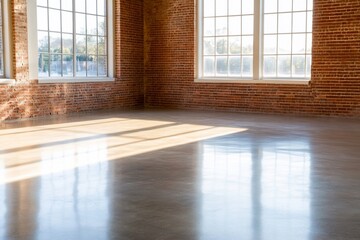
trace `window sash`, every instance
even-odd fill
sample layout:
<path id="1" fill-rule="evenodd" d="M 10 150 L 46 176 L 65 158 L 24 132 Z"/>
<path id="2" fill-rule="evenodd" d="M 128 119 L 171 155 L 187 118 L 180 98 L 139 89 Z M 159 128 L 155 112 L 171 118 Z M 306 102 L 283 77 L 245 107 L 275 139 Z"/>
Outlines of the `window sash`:
<path id="1" fill-rule="evenodd" d="M 293 70 L 290 68 L 291 74 L 288 76 L 282 76 L 278 75 L 278 65 L 276 65 L 276 76 L 268 76 L 263 72 L 265 71 L 264 60 L 268 55 L 264 52 L 264 39 L 266 35 L 264 31 L 265 7 L 265 0 L 254 0 L 253 31 L 253 63 L 252 76 L 233 76 L 229 75 L 229 67 L 227 67 L 228 73 L 222 76 L 216 75 L 217 68 L 215 66 L 213 75 L 206 76 L 204 67 L 206 54 L 204 54 L 204 47 L 206 35 L 204 32 L 205 30 L 205 19 L 210 17 L 205 15 L 205 9 L 204 4 L 205 0 L 198 0 L 198 65 L 197 70 L 199 79 L 223 79 L 234 80 L 238 79 L 259 80 L 282 80 L 286 79 L 299 80 L 309 80 L 311 73 L 311 46 L 308 52 L 308 41 L 305 40 L 306 44 L 304 51 L 296 55 L 293 51 L 289 54 L 291 57 L 291 61 L 297 56 L 305 58 L 305 68 L 303 76 L 300 76 L 293 74 Z M 306 26 L 308 29 L 308 21 L 312 20 L 312 0 L 306 0 L 306 9 L 301 11 L 294 11 L 294 7 L 293 4 L 290 12 L 289 13 L 304 12 L 306 13 Z M 306 39 L 308 39 L 308 35 L 312 35 L 312 30 L 305 29 Z M 299 34 L 291 30 L 290 35 Z M 229 14 L 229 6 L 226 17 L 233 16 Z M 221 55 L 215 53 L 214 54 L 215 59 Z M 220 0 L 215 0 L 214 7 L 216 12 L 216 2 Z M 278 59 L 281 54 L 276 54 L 276 59 Z M 213 18 L 218 17 L 215 12 Z M 229 56 L 229 49 L 227 54 L 222 56 Z M 216 24 L 214 27 L 214 31 L 216 31 Z M 290 67 L 292 68 L 293 64 L 291 62 Z M 277 10 L 279 10 L 279 5 L 277 5 Z M 279 36 L 278 32 L 274 35 Z M 280 12 L 281 15 L 286 12 Z M 245 55 L 241 54 L 241 58 Z M 229 39 L 229 34 L 226 35 Z M 278 30 L 278 23 L 276 27 Z M 276 0 L 278 4 L 279 0 Z M 216 41 L 215 44 L 215 49 L 216 47 Z M 215 37 L 216 33 L 214 33 Z"/>
<path id="2" fill-rule="evenodd" d="M 89 13 L 85 0 L 85 10 L 80 12 L 76 9 L 77 5 L 75 0 L 72 0 L 72 10 L 64 9 L 62 5 L 62 1 L 59 1 L 59 7 L 54 8 L 49 5 L 49 0 L 44 0 L 48 4 L 44 6 L 36 4 L 36 12 L 40 9 L 46 9 L 47 13 L 47 29 L 39 29 L 39 25 L 37 25 L 37 33 L 35 34 L 44 33 L 47 37 L 47 51 L 41 51 L 39 48 L 39 41 L 37 41 L 38 53 L 38 65 L 40 64 L 41 56 L 47 57 L 47 64 L 48 68 L 45 76 L 41 76 L 39 72 L 39 65 L 38 68 L 38 75 L 40 79 L 63 78 L 100 78 L 109 76 L 109 68 L 111 60 L 109 56 L 109 39 L 110 37 L 108 33 L 109 25 L 108 16 L 108 1 L 104 0 L 105 4 L 104 9 L 104 14 L 99 14 L 98 10 L 99 8 L 97 3 L 96 6 L 95 13 Z M 50 11 L 58 11 L 60 15 L 59 28 L 57 31 L 50 28 Z M 71 14 L 72 18 L 72 32 L 66 31 L 65 32 L 62 19 L 64 14 Z M 76 20 L 77 14 L 82 14 L 85 19 L 85 27 L 84 32 L 80 33 L 77 32 L 77 27 Z M 60 52 L 53 52 L 51 48 L 51 35 L 56 35 L 60 36 L 59 48 Z M 71 48 L 73 50 L 68 53 L 64 53 L 64 35 L 71 35 L 72 41 Z M 51 59 L 56 58 L 60 59 L 60 70 L 57 75 L 52 73 Z M 96 18 L 96 33 L 89 33 L 88 24 L 88 17 Z M 85 53 L 78 52 L 77 41 L 79 37 L 84 37 L 85 47 Z M 72 67 L 72 72 L 68 75 L 64 74 L 64 65 L 65 59 L 70 60 Z M 96 74 L 89 74 L 89 60 L 91 60 L 96 59 Z M 85 74 L 79 74 L 77 68 L 80 62 L 79 58 L 85 56 L 85 59 L 82 61 L 85 66 Z M 94 46 L 96 46 L 96 51 L 91 53 L 88 47 L 90 37 L 91 38 L 95 38 Z M 103 30 L 103 34 L 99 34 L 99 18 L 103 18 L 105 26 Z M 99 58 L 104 62 L 105 69 L 102 74 L 99 74 L 100 68 Z M 103 39 L 104 43 L 103 52 L 100 54 L 99 47 L 99 39 Z"/>

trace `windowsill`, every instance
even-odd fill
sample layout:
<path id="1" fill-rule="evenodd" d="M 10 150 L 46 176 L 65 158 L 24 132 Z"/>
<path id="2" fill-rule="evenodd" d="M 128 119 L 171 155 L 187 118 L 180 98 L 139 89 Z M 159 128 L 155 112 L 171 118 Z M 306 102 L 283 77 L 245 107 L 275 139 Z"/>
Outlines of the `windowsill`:
<path id="1" fill-rule="evenodd" d="M 200 79 L 195 79 L 195 82 L 200 83 L 235 83 L 254 84 L 292 84 L 303 85 L 307 85 L 309 84 L 311 80 L 309 79 L 270 79 L 262 80 L 242 79 L 234 79 L 214 78 L 202 78 Z"/>
<path id="2" fill-rule="evenodd" d="M 15 80 L 13 79 L 0 79 L 0 85 L 10 85 L 15 84 Z"/>
<path id="3" fill-rule="evenodd" d="M 39 84 L 47 84 L 66 83 L 95 83 L 110 82 L 114 82 L 115 80 L 115 78 L 110 77 L 88 78 L 84 78 L 78 77 L 80 78 L 47 78 L 39 79 Z"/>

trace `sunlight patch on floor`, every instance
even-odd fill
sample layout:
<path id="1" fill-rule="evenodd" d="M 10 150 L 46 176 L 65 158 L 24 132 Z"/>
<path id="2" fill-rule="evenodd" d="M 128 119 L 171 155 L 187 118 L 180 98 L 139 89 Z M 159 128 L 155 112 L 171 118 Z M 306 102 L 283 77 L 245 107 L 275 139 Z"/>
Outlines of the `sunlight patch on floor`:
<path id="1" fill-rule="evenodd" d="M 13 182 L 40 176 L 106 161 L 118 160 L 123 158 L 141 154 L 221 136 L 248 130 L 243 128 L 223 127 L 163 121 L 121 118 L 109 118 L 107 119 L 66 123 L 38 126 L 0 130 L 0 142 L 1 146 L 0 155 L 0 184 Z"/>

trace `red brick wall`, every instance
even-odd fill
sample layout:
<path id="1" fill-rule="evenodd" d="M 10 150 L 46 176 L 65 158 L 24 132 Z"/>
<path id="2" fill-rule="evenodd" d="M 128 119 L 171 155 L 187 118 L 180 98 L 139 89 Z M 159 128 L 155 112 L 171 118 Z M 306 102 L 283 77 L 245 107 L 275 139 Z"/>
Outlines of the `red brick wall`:
<path id="1" fill-rule="evenodd" d="M 115 54 L 116 78 L 115 82 L 101 83 L 55 84 L 40 84 L 36 81 L 29 81 L 28 76 L 28 58 L 26 0 L 13 0 L 11 5 L 13 26 L 13 47 L 14 51 L 13 58 L 14 76 L 16 80 L 16 85 L 0 85 L 0 120 L 55 114 L 101 109 L 120 108 L 136 108 L 143 107 L 143 18 L 143 0 L 115 0 Z"/>
<path id="2" fill-rule="evenodd" d="M 195 69 L 196 14 L 195 0 L 144 0 L 145 32 L 145 86 L 146 90 L 145 99 L 146 106 L 153 107 L 165 107 L 189 109 L 210 109 L 249 112 L 265 112 L 310 115 L 326 115 L 360 117 L 360 0 L 314 0 L 313 47 L 313 62 L 312 79 L 310 85 L 251 84 L 220 84 L 194 83 Z"/>

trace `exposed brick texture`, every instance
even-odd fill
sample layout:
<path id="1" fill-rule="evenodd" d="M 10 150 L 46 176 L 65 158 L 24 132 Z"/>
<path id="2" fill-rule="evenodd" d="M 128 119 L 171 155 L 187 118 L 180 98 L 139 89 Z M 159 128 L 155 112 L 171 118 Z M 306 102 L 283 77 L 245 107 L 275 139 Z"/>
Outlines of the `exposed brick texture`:
<path id="1" fill-rule="evenodd" d="M 248 84 L 218 84 L 194 83 L 196 58 L 196 0 L 144 0 L 145 32 L 145 70 L 146 106 L 153 107 L 165 107 L 189 109 L 211 109 L 233 111 L 280 113 L 310 115 L 360 117 L 360 0 L 314 0 L 313 47 L 313 61 L 311 85 Z"/>
<path id="2" fill-rule="evenodd" d="M 115 53 L 116 78 L 115 82 L 99 83 L 39 84 L 38 81 L 29 81 L 28 76 L 28 60 L 26 0 L 13 0 L 11 5 L 13 26 L 13 58 L 14 76 L 16 80 L 16 85 L 0 85 L 0 120 L 55 114 L 62 114 L 72 112 L 84 111 L 100 109 L 121 108 L 136 108 L 143 107 L 143 30 L 143 1 L 139 0 L 115 0 Z"/>
<path id="3" fill-rule="evenodd" d="M 120 108 L 139 108 L 144 106 L 145 95 L 145 106 L 190 109 L 224 110 L 230 111 L 278 113 L 309 115 L 360 117 L 360 0 L 314 0 L 313 49 L 313 67 L 311 85 L 248 84 L 221 84 L 195 83 L 196 61 L 196 0 L 115 0 L 115 51 L 116 81 L 107 83 L 40 84 L 36 81 L 28 81 L 28 60 L 26 0 L 12 0 L 11 5 L 12 12 L 13 64 L 16 85 L 0 85 L 0 120 L 101 109 Z"/>

